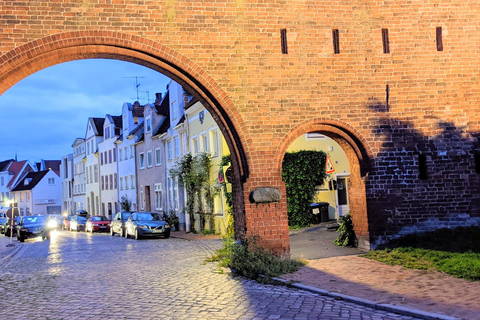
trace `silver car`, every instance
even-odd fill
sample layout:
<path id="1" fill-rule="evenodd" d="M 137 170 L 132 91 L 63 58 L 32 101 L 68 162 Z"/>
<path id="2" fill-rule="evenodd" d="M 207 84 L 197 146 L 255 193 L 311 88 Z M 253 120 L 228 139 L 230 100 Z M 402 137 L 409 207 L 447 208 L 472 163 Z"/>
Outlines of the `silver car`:
<path id="1" fill-rule="evenodd" d="M 143 237 L 158 237 L 162 236 L 165 238 L 169 238 L 171 229 L 169 224 L 157 213 L 153 212 L 134 212 L 128 219 L 125 224 L 125 237 L 127 238 L 131 235 L 135 237 L 135 239 L 139 239 Z"/>

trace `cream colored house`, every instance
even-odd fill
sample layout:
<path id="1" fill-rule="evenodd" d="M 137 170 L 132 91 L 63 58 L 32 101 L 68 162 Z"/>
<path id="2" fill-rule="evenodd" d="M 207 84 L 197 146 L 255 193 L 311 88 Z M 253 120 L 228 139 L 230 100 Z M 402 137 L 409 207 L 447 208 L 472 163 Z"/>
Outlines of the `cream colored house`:
<path id="1" fill-rule="evenodd" d="M 219 129 L 217 124 L 213 119 L 209 112 L 205 108 L 198 100 L 194 99 L 187 106 L 185 112 L 185 123 L 188 127 L 188 147 L 190 152 L 194 155 L 204 152 L 211 154 L 212 166 L 210 174 L 210 182 L 219 186 L 220 184 L 218 179 L 219 167 L 222 157 L 229 154 L 229 150 L 225 140 Z M 227 206 L 225 200 L 223 189 L 220 194 L 216 195 L 214 201 L 215 229 L 216 233 L 225 233 L 227 222 L 226 212 Z M 199 230 L 199 219 L 196 219 L 196 230 Z M 207 221 L 206 227 L 208 230 L 212 228 Z"/>
<path id="2" fill-rule="evenodd" d="M 350 165 L 345 153 L 338 143 L 326 136 L 318 133 L 308 133 L 297 138 L 288 148 L 286 152 L 294 152 L 304 150 L 314 150 L 326 152 L 328 156 L 327 161 L 327 178 L 324 184 L 317 187 L 316 201 L 329 202 L 329 219 L 337 219 L 341 216 L 345 215 L 349 213 L 348 189 L 348 181 L 350 174 Z"/>

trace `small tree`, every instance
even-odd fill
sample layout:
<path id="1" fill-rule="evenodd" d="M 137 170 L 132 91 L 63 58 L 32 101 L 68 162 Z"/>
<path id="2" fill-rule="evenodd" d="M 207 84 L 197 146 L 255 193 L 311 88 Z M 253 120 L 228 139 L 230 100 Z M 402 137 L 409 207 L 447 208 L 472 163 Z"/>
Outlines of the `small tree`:
<path id="1" fill-rule="evenodd" d="M 122 196 L 121 199 L 120 205 L 122 212 L 126 212 L 130 211 L 131 206 L 131 202 L 128 198 L 126 194 Z"/>

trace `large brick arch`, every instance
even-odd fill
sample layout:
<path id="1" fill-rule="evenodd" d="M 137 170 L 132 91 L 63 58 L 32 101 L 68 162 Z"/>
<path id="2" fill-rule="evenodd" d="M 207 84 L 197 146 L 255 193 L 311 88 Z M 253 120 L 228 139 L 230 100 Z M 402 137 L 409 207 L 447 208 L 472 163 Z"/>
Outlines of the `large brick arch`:
<path id="1" fill-rule="evenodd" d="M 283 158 L 287 149 L 294 140 L 304 134 L 314 132 L 323 134 L 331 138 L 338 143 L 346 154 L 350 167 L 350 175 L 348 189 L 349 204 L 355 231 L 359 241 L 358 243 L 359 247 L 370 249 L 370 241 L 366 195 L 365 177 L 371 169 L 371 165 L 372 151 L 365 139 L 356 129 L 343 122 L 329 119 L 320 118 L 313 119 L 298 126 L 291 130 L 284 138 L 278 152 L 275 157 L 275 169 L 281 176 Z"/>
<path id="2" fill-rule="evenodd" d="M 0 57 L 0 95 L 12 86 L 23 79 L 36 72 L 53 65 L 74 60 L 99 58 L 120 60 L 139 64 L 165 74 L 185 87 L 193 94 L 200 99 L 219 125 L 219 127 L 227 142 L 231 155 L 235 178 L 233 189 L 235 199 L 234 210 L 236 233 L 237 238 L 243 238 L 245 234 L 245 219 L 242 184 L 247 178 L 249 173 L 247 159 L 249 158 L 247 145 L 241 141 L 247 140 L 247 131 L 242 129 L 245 125 L 239 113 L 228 96 L 210 76 L 192 61 L 171 49 L 159 43 L 136 36 L 117 32 L 99 31 L 91 32 L 68 32 L 45 37 L 20 46 Z"/>

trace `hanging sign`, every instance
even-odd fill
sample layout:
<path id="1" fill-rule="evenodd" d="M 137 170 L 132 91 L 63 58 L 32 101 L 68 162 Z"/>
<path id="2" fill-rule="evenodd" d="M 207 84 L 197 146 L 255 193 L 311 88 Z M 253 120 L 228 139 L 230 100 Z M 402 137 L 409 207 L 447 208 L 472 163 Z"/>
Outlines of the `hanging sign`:
<path id="1" fill-rule="evenodd" d="M 225 179 L 224 177 L 223 168 L 218 172 L 218 180 L 220 184 L 224 183 Z"/>
<path id="2" fill-rule="evenodd" d="M 329 156 L 327 156 L 326 163 L 326 174 L 334 173 L 335 171 L 335 169 L 331 160 Z"/>

